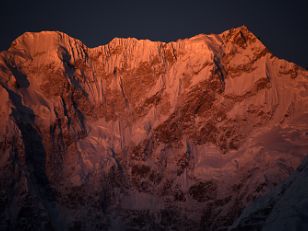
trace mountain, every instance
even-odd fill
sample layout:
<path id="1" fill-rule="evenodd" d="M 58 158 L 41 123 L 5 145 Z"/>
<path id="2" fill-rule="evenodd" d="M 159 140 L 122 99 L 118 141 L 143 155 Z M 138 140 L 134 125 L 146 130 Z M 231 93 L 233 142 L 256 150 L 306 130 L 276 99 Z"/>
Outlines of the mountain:
<path id="1" fill-rule="evenodd" d="M 275 57 L 254 34 L 244 27 L 234 28 L 217 35 L 199 35 L 169 43 L 129 38 L 116 38 L 105 45 L 89 49 L 82 42 L 63 33 L 46 31 L 35 33 L 27 32 L 16 39 L 8 50 L 0 53 L 0 196 L 0 230 L 227 230 L 239 218 L 242 211 L 249 203 L 271 191 L 289 177 L 304 159 L 308 152 L 308 71 L 292 63 Z"/>

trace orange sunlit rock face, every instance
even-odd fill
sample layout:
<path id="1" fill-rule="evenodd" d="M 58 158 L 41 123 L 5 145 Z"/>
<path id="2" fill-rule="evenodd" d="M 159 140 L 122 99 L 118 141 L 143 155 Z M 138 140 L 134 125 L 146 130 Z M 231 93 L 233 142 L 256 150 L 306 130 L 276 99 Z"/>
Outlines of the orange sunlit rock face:
<path id="1" fill-rule="evenodd" d="M 88 48 L 80 41 L 60 32 L 25 33 L 14 41 L 9 49 L 0 53 L 0 182 L 1 194 L 0 228 L 16 230 L 26 227 L 30 230 L 44 230 L 51 225 L 56 230 L 118 230 L 124 227 L 128 229 L 162 230 L 175 229 L 197 230 L 202 226 L 206 231 L 229 227 L 238 216 L 247 203 L 264 194 L 287 178 L 303 159 L 308 149 L 308 72 L 295 64 L 275 57 L 245 26 L 229 30 L 217 35 L 198 35 L 191 38 L 168 43 L 130 38 L 115 38 L 108 44 L 94 48 Z"/>

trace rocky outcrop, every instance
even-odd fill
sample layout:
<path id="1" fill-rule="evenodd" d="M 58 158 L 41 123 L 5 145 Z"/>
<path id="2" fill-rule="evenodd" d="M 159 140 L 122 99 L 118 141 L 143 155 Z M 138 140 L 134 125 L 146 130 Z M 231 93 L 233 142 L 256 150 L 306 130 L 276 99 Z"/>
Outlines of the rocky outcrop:
<path id="1" fill-rule="evenodd" d="M 108 44 L 94 48 L 88 48 L 79 41 L 59 32 L 25 33 L 14 41 L 9 49 L 0 53 L 0 151 L 0 182 L 1 186 L 0 217 L 0 227 L 4 230 L 118 230 L 126 229 L 161 230 L 175 229 L 182 230 L 223 230 L 230 226 L 246 205 L 288 177 L 299 164 L 307 153 L 308 112 L 307 93 L 308 86 L 307 71 L 289 62 L 277 58 L 244 26 L 215 35 L 201 35 L 168 43 L 145 40 L 115 38 Z"/>

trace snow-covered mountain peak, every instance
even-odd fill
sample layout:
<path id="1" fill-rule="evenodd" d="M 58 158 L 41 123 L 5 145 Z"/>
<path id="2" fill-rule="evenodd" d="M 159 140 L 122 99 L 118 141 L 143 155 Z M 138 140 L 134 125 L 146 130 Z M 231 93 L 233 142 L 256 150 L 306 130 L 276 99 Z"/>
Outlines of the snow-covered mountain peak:
<path id="1" fill-rule="evenodd" d="M 227 229 L 247 204 L 287 178 L 307 154 L 308 114 L 308 72 L 294 64 L 276 57 L 244 26 L 215 35 L 200 35 L 171 42 L 161 42 L 131 38 L 116 38 L 104 45 L 94 48 L 88 48 L 80 41 L 60 32 L 25 33 L 14 41 L 9 49 L 0 53 L 0 196 L 0 229 L 17 230 L 25 224 L 32 230 L 42 230 L 51 224 L 58 230 L 80 229 L 89 230 L 118 230 L 124 227 L 139 230 L 197 230 L 201 227 L 207 230 Z"/>

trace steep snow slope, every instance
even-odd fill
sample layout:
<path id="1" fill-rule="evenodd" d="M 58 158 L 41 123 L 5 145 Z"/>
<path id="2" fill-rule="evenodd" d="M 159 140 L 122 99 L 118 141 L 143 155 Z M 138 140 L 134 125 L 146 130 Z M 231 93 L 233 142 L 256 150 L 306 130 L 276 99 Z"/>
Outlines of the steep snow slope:
<path id="1" fill-rule="evenodd" d="M 0 138 L 1 228 L 41 230 L 50 227 L 55 230 L 79 229 L 83 230 L 122 229 L 166 230 L 171 229 L 188 230 L 222 230 L 229 227 L 247 204 L 287 178 L 302 161 L 308 150 L 308 72 L 294 64 L 274 57 L 261 42 L 244 26 L 215 35 L 198 35 L 191 38 L 168 43 L 145 40 L 115 38 L 108 44 L 95 48 L 88 48 L 79 41 L 59 32 L 25 33 L 14 41 L 8 50 L 0 53 L 0 84 L 1 105 Z"/>
<path id="2" fill-rule="evenodd" d="M 308 171 L 307 158 L 285 183 L 284 183 L 265 196 L 258 199 L 247 208 L 243 212 L 239 218 L 230 229 L 233 230 L 282 230 L 280 231 L 289 230 L 308 230 L 308 225 L 307 221 L 308 213 L 307 199 L 308 191 L 307 183 Z"/>

